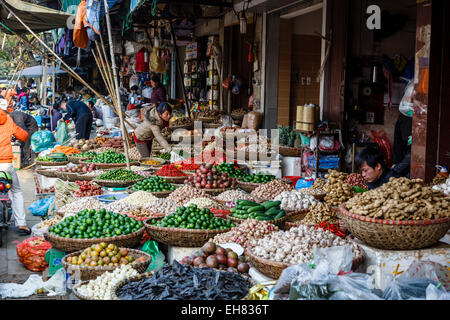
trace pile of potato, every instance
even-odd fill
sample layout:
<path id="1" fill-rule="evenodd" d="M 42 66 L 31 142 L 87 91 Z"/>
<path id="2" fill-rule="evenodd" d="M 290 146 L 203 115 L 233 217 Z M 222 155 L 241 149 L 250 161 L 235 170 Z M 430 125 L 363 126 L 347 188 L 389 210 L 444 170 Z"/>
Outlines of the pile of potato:
<path id="1" fill-rule="evenodd" d="M 357 195 L 349 200 L 346 204 L 347 210 L 354 214 L 380 219 L 401 221 L 404 220 L 432 220 L 450 217 L 450 199 L 444 195 L 441 191 L 433 189 L 429 187 L 423 187 L 423 181 L 420 179 L 411 180 L 406 178 L 391 178 L 389 182 L 376 189 Z"/>
<path id="2" fill-rule="evenodd" d="M 70 147 L 76 148 L 84 152 L 95 149 L 101 146 L 95 140 L 91 140 L 79 139 L 79 140 L 72 141 L 66 145 Z"/>
<path id="3" fill-rule="evenodd" d="M 353 197 L 354 193 L 353 191 L 353 187 L 349 185 L 345 182 L 347 175 L 346 173 L 341 172 L 334 170 L 328 170 L 329 174 L 325 175 L 325 178 L 328 179 L 327 183 L 323 186 L 323 190 L 328 194 L 325 196 L 324 201 L 328 204 L 332 206 L 338 206 Z"/>

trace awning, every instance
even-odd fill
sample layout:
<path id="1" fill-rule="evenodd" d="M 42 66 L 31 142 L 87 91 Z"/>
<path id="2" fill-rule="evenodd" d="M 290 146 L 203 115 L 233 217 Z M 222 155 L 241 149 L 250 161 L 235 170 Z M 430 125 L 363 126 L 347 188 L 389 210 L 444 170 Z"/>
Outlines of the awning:
<path id="1" fill-rule="evenodd" d="M 32 77 L 39 77 L 43 75 L 43 66 L 41 65 L 37 65 L 39 66 L 35 66 L 24 69 L 22 73 L 22 76 L 31 78 Z M 66 74 L 67 72 L 62 69 L 56 66 L 55 70 L 55 74 Z M 49 76 L 53 74 L 53 66 L 52 68 L 51 66 L 47 68 L 47 75 Z"/>
<path id="2" fill-rule="evenodd" d="M 8 17 L 10 14 L 6 7 L 10 8 L 33 32 L 37 33 L 54 29 L 66 27 L 71 15 L 67 13 L 19 0 L 0 0 L 0 22 L 18 33 L 29 33 L 25 27 L 13 16 Z"/>

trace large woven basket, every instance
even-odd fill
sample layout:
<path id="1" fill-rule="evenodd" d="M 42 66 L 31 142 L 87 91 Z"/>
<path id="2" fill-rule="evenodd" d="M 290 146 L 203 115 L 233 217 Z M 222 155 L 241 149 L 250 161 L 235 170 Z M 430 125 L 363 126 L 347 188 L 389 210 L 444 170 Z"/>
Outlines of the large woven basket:
<path id="1" fill-rule="evenodd" d="M 309 209 L 302 209 L 304 210 L 286 211 L 286 216 L 287 216 L 285 224 L 288 222 L 293 222 L 302 220 L 306 216 L 309 211 Z"/>
<path id="2" fill-rule="evenodd" d="M 186 179 L 189 177 L 187 176 L 181 176 L 171 177 L 161 176 L 157 175 L 160 177 L 165 179 L 168 183 L 172 183 L 183 184 Z"/>
<path id="3" fill-rule="evenodd" d="M 237 182 L 240 188 L 245 191 L 250 193 L 255 189 L 261 185 L 262 184 L 258 183 L 245 182 L 238 179 Z"/>
<path id="4" fill-rule="evenodd" d="M 141 238 L 145 231 L 145 227 L 144 226 L 137 231 L 126 235 L 122 235 L 113 237 L 104 238 L 82 239 L 75 239 L 67 238 L 56 236 L 48 232 L 44 233 L 44 237 L 46 241 L 50 242 L 53 248 L 66 252 L 72 252 L 84 249 L 94 244 L 103 242 L 110 243 L 114 244 L 120 247 L 132 248 L 137 246 L 140 242 Z"/>
<path id="5" fill-rule="evenodd" d="M 156 197 L 159 198 L 165 198 L 169 196 L 173 191 L 163 191 L 159 192 L 149 192 L 152 194 Z M 137 191 L 131 189 L 131 187 L 129 187 L 125 190 L 130 194 L 131 194 Z"/>
<path id="6" fill-rule="evenodd" d="M 217 117 L 199 117 L 195 120 L 200 121 L 207 123 L 212 123 L 216 121 L 217 119 Z"/>
<path id="7" fill-rule="evenodd" d="M 167 163 L 167 161 L 163 159 L 155 157 L 151 157 L 149 158 L 142 158 L 139 162 L 141 166 L 154 169 L 160 169 L 163 165 Z M 142 161 L 148 161 L 146 160 L 151 161 L 155 161 L 159 162 L 159 164 L 151 165 L 142 163 L 144 162 Z"/>
<path id="8" fill-rule="evenodd" d="M 122 168 L 127 166 L 127 164 L 125 163 L 114 163 L 110 164 L 106 163 L 93 163 L 97 169 L 109 169 Z M 132 161 L 130 158 L 130 166 L 133 165 L 137 165 L 140 163 L 137 161 Z M 81 161 L 78 163 L 83 164 L 92 164 L 92 162 L 89 162 Z"/>
<path id="9" fill-rule="evenodd" d="M 296 148 L 284 146 L 279 146 L 279 152 L 282 156 L 289 157 L 301 157 L 302 151 L 302 149 L 300 148 Z"/>
<path id="10" fill-rule="evenodd" d="M 229 187 L 231 188 L 225 188 L 207 189 L 197 189 L 203 191 L 207 194 L 213 195 L 214 196 L 226 191 L 231 190 L 233 190 L 237 188 L 233 188 Z"/>
<path id="11" fill-rule="evenodd" d="M 58 178 L 65 181 L 76 182 L 74 181 L 79 181 L 78 179 L 80 175 L 78 174 L 80 173 L 65 172 L 61 172 L 57 171 L 56 176 Z"/>
<path id="12" fill-rule="evenodd" d="M 46 177 L 52 178 L 56 178 L 57 176 L 57 170 L 53 169 L 46 169 L 40 168 L 35 170 L 37 174 L 39 174 Z"/>
<path id="13" fill-rule="evenodd" d="M 128 180 L 103 180 L 96 178 L 92 181 L 104 187 L 112 187 L 121 188 L 130 186 L 136 183 L 145 179 L 144 176 L 142 179 Z"/>
<path id="14" fill-rule="evenodd" d="M 370 246 L 382 249 L 393 250 L 412 250 L 425 248 L 431 246 L 439 241 L 447 232 L 450 228 L 450 218 L 445 218 L 437 220 L 413 221 L 396 221 L 376 219 L 353 214 L 345 209 L 345 203 L 339 207 L 338 215 L 342 220 L 347 229 L 355 236 L 362 241 Z"/>
<path id="15" fill-rule="evenodd" d="M 61 262 L 63 266 L 67 273 L 71 275 L 71 278 L 84 281 L 94 279 L 106 272 L 112 271 L 121 266 L 86 266 L 74 265 L 67 262 L 67 258 L 74 256 L 78 256 L 84 251 L 82 250 L 64 256 Z M 142 257 L 146 257 L 146 260 L 141 262 L 133 262 L 131 265 L 134 269 L 140 273 L 142 273 L 146 271 L 151 262 L 152 258 L 150 255 L 142 251 L 133 249 L 126 249 L 135 257 L 135 259 Z"/>
<path id="16" fill-rule="evenodd" d="M 194 124 L 192 123 L 190 124 L 181 125 L 175 126 L 171 126 L 173 125 L 169 126 L 169 129 L 173 131 L 174 131 L 178 129 L 180 129 L 193 130 L 194 126 Z"/>
<path id="17" fill-rule="evenodd" d="M 79 164 L 81 160 L 82 161 L 86 160 L 95 159 L 92 157 L 78 157 L 68 156 L 68 161 L 75 164 Z"/>
<path id="18" fill-rule="evenodd" d="M 186 229 L 174 228 L 160 227 L 151 225 L 149 219 L 144 222 L 147 232 L 153 240 L 169 245 L 183 247 L 200 247 L 204 245 L 208 240 L 215 237 L 216 235 L 230 231 L 230 229 L 220 230 L 208 230 Z"/>
<path id="19" fill-rule="evenodd" d="M 247 247 L 245 250 L 245 254 L 249 259 L 250 264 L 263 274 L 273 279 L 278 279 L 283 271 L 285 269 L 292 265 L 289 264 L 281 263 L 258 257 L 252 253 L 252 247 Z M 352 265 L 352 270 L 355 272 L 364 260 L 365 256 L 364 252 L 361 248 L 362 256 L 354 257 Z"/>
<path id="20" fill-rule="evenodd" d="M 68 161 L 63 161 L 59 162 L 51 161 L 36 161 L 36 164 L 43 166 L 63 166 L 68 164 L 70 162 Z"/>
<path id="21" fill-rule="evenodd" d="M 287 216 L 286 215 L 281 218 L 276 220 L 266 220 L 266 222 L 276 225 L 282 228 L 287 218 Z M 242 219 L 234 217 L 230 215 L 228 215 L 228 219 L 238 224 L 250 219 Z M 260 221 L 258 220 L 257 220 L 255 221 Z"/>

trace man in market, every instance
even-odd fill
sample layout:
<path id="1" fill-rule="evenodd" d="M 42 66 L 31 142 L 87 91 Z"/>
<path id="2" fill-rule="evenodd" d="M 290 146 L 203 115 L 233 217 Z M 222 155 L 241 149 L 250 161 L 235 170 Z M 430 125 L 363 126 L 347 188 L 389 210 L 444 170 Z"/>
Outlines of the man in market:
<path id="1" fill-rule="evenodd" d="M 38 125 L 36 120 L 31 115 L 19 110 L 15 110 L 9 114 L 16 125 L 17 125 L 28 133 L 30 138 L 34 133 L 38 131 Z M 31 149 L 30 143 L 31 139 L 29 139 L 26 141 L 21 143 L 21 168 L 27 167 L 29 165 L 34 161 L 34 154 Z"/>
<path id="2" fill-rule="evenodd" d="M 357 165 L 360 169 L 362 175 L 367 182 L 368 189 L 371 190 L 379 187 L 388 182 L 391 177 L 397 178 L 406 176 L 407 172 L 404 170 L 405 166 L 409 166 L 410 158 L 410 153 L 406 155 L 404 159 L 400 162 L 392 169 L 387 168 L 383 156 L 378 148 L 368 147 L 359 152 L 355 159 Z"/>
<path id="3" fill-rule="evenodd" d="M 19 179 L 13 165 L 13 154 L 11 140 L 13 136 L 20 141 L 24 142 L 28 140 L 29 136 L 27 132 L 14 123 L 13 119 L 6 113 L 7 105 L 6 101 L 2 101 L 0 104 L 0 171 L 4 171 L 10 174 L 12 179 L 11 196 L 13 215 L 17 229 L 18 235 L 25 236 L 31 234 L 31 230 L 26 224 L 26 217 L 24 204 L 24 200 L 20 184 Z"/>
<path id="4" fill-rule="evenodd" d="M 72 99 L 68 100 L 65 96 L 60 103 L 61 109 L 67 111 L 67 114 L 60 121 L 66 120 L 73 119 L 75 123 L 77 136 L 75 137 L 78 139 L 82 139 L 89 140 L 92 127 L 93 120 L 93 116 L 91 111 L 85 103 L 80 100 Z"/>

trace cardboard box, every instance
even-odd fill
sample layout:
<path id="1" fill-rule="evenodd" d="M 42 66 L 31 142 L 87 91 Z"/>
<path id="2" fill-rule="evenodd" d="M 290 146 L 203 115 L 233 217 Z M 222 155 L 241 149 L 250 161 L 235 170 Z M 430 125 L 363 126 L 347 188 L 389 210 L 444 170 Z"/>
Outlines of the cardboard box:
<path id="1" fill-rule="evenodd" d="M 17 170 L 19 170 L 21 167 L 21 150 L 19 145 L 14 145 L 12 146 L 13 154 L 13 167 Z"/>

